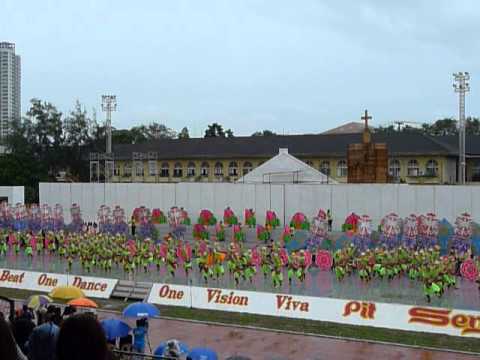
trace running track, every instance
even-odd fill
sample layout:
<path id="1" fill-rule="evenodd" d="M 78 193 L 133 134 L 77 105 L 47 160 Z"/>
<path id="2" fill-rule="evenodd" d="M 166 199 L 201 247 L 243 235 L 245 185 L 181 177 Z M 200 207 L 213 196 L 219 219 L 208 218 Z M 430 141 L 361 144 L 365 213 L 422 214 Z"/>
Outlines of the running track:
<path id="1" fill-rule="evenodd" d="M 347 359 L 366 360 L 386 359 L 393 360 L 401 359 L 416 360 L 445 360 L 449 359 L 468 360 L 479 360 L 477 356 L 388 345 L 348 340 L 339 340 L 314 336 L 286 334 L 277 332 L 208 324 L 178 320 L 162 319 L 151 319 L 150 324 L 150 341 L 153 348 L 161 342 L 170 339 L 179 339 L 190 347 L 210 347 L 216 350 L 222 360 L 231 355 L 242 355 L 247 356 L 254 360 L 291 360 L 297 359 L 320 360 L 324 359 L 333 360 Z M 99 312 L 99 318 L 111 317 L 112 313 Z"/>

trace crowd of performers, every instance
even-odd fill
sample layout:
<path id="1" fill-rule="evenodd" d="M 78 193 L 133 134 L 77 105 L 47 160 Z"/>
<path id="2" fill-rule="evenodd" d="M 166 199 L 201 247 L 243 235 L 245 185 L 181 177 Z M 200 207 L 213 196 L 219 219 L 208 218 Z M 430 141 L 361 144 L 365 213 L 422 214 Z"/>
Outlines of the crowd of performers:
<path id="1" fill-rule="evenodd" d="M 63 259 L 70 272 L 74 263 L 79 263 L 85 272 L 94 272 L 99 269 L 106 272 L 121 268 L 125 273 L 159 271 L 165 267 L 172 277 L 182 272 L 188 277 L 195 266 L 201 274 L 206 283 L 229 275 L 237 285 L 241 282 L 252 282 L 256 276 L 270 278 L 274 287 L 281 287 L 284 282 L 303 282 L 311 267 L 324 271 L 333 271 L 339 281 L 348 276 L 356 274 L 366 283 L 374 278 L 390 280 L 396 277 L 404 276 L 423 285 L 423 289 L 428 302 L 435 296 L 440 297 L 448 288 L 455 288 L 457 277 L 461 275 L 473 281 L 478 281 L 478 263 L 471 250 L 472 220 L 468 214 L 462 214 L 457 219 L 449 253 L 442 255 L 438 243 L 438 221 L 432 213 L 419 218 L 413 215 L 401 220 L 394 214 L 386 215 L 379 226 L 379 237 L 373 241 L 370 217 L 352 215 L 345 221 L 352 236 L 352 242 L 337 250 L 330 250 L 328 215 L 323 210 L 309 222 L 303 214 L 295 214 L 289 227 L 285 228 L 280 239 L 271 239 L 272 229 L 280 225 L 275 213 L 268 214 L 265 226 L 257 228 L 258 243 L 246 245 L 234 230 L 231 241 L 213 235 L 210 239 L 198 233 L 194 242 L 185 241 L 177 230 L 186 223 L 186 212 L 182 209 L 172 208 L 167 217 L 172 231 L 162 239 L 155 241 L 143 236 L 136 236 L 123 232 L 101 231 L 101 227 L 88 229 L 84 224 L 75 231 L 69 228 L 34 231 L 4 227 L 0 231 L 0 256 L 24 253 L 28 258 L 46 254 Z M 288 244 L 296 230 L 309 231 L 310 237 L 302 249 L 288 250 Z M 204 226 L 211 226 L 218 223 L 209 214 L 207 218 L 199 218 L 198 223 Z M 253 210 L 248 210 L 245 226 L 256 227 Z M 240 226 L 236 217 L 228 212 L 230 221 L 224 217 L 225 226 Z M 73 221 L 82 221 L 73 216 Z"/>

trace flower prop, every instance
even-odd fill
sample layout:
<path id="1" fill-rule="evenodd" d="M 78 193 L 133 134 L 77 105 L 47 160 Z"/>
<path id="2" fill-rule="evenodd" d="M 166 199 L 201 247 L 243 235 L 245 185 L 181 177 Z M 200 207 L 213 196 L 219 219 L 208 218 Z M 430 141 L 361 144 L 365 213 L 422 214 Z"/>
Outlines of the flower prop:
<path id="1" fill-rule="evenodd" d="M 240 242 L 244 242 L 246 238 L 246 234 L 245 233 L 240 225 L 234 225 L 233 228 L 233 236 L 235 241 Z"/>
<path id="2" fill-rule="evenodd" d="M 180 208 L 181 216 L 181 222 L 180 222 L 182 225 L 189 226 L 191 225 L 191 220 L 188 215 L 188 213 L 187 211 L 182 208 L 184 207 Z"/>
<path id="3" fill-rule="evenodd" d="M 415 248 L 417 244 L 418 230 L 418 224 L 419 222 L 416 215 L 412 214 L 405 218 L 403 228 L 403 233 L 402 242 L 405 247 L 409 249 Z"/>
<path id="4" fill-rule="evenodd" d="M 275 228 L 279 226 L 280 224 L 280 222 L 275 212 L 270 210 L 269 209 L 266 213 L 266 218 L 265 225 L 266 227 Z"/>
<path id="5" fill-rule="evenodd" d="M 198 240 L 206 240 L 209 238 L 209 234 L 207 228 L 202 224 L 195 224 L 193 228 L 193 237 Z"/>
<path id="6" fill-rule="evenodd" d="M 438 220 L 433 212 L 419 217 L 419 241 L 418 246 L 421 248 L 430 248 L 434 246 L 438 242 L 439 224 Z"/>
<path id="7" fill-rule="evenodd" d="M 70 207 L 71 222 L 69 226 L 70 231 L 73 232 L 77 232 L 77 233 L 81 231 L 83 226 L 83 221 L 80 206 L 75 203 Z M 42 215 L 41 216 L 43 220 L 44 215 L 44 211 L 43 209 L 41 211 Z"/>
<path id="8" fill-rule="evenodd" d="M 215 225 L 217 222 L 217 220 L 213 214 L 210 210 L 204 209 L 205 210 L 201 210 L 198 220 L 198 223 L 204 225 L 204 226 Z"/>
<path id="9" fill-rule="evenodd" d="M 324 211 L 326 210 L 320 209 L 317 215 L 317 218 L 319 218 L 323 220 L 327 220 L 327 213 Z"/>
<path id="10" fill-rule="evenodd" d="M 46 204 L 43 204 L 41 208 L 41 226 L 43 230 L 48 231 L 53 231 L 53 225 L 54 227 L 53 221 L 53 217 L 51 207 Z"/>
<path id="11" fill-rule="evenodd" d="M 367 215 L 362 215 L 358 220 L 357 227 L 358 225 L 357 233 L 353 239 L 353 243 L 356 248 L 360 251 L 364 251 L 370 247 L 371 241 L 371 236 L 372 230 L 370 217 Z"/>
<path id="12" fill-rule="evenodd" d="M 127 234 L 128 232 L 128 226 L 126 222 L 124 209 L 117 205 L 114 209 L 112 213 L 113 215 L 113 234 Z"/>
<path id="13" fill-rule="evenodd" d="M 102 205 L 99 209 L 97 213 L 97 217 L 99 225 L 99 231 L 103 233 L 109 233 L 109 234 L 113 233 L 113 224 L 110 206 Z"/>
<path id="14" fill-rule="evenodd" d="M 356 233 L 357 231 L 358 223 L 361 217 L 354 213 L 351 213 L 345 220 L 344 224 L 342 226 L 342 231 L 345 232 L 351 232 Z"/>
<path id="15" fill-rule="evenodd" d="M 257 239 L 262 241 L 267 242 L 270 238 L 270 233 L 265 227 L 261 225 L 257 225 L 256 229 Z"/>
<path id="16" fill-rule="evenodd" d="M 330 252 L 326 250 L 318 250 L 316 254 L 315 263 L 318 268 L 323 271 L 328 271 L 332 268 L 333 264 L 333 258 Z"/>
<path id="17" fill-rule="evenodd" d="M 256 221 L 255 212 L 251 209 L 245 209 L 244 213 L 245 223 L 245 224 L 251 228 L 255 227 L 256 223 Z"/>
<path id="18" fill-rule="evenodd" d="M 306 245 L 307 249 L 313 250 L 318 249 L 321 247 L 323 241 L 327 239 L 328 231 L 328 223 L 326 217 L 326 213 L 324 217 L 319 213 L 320 216 L 313 218 L 310 228 L 310 235 L 306 241 Z"/>
<path id="19" fill-rule="evenodd" d="M 2 227 L 5 228 L 10 228 L 13 224 L 14 218 L 11 206 L 7 202 L 3 201 L 0 206 L 1 218 Z M 39 221 L 41 220 L 41 216 L 39 216 Z"/>
<path id="20" fill-rule="evenodd" d="M 153 224 L 165 224 L 167 221 L 167 219 L 163 212 L 160 209 L 156 208 L 152 210 L 152 216 L 151 214 Z"/>
<path id="21" fill-rule="evenodd" d="M 460 272 L 463 277 L 471 281 L 475 281 L 478 277 L 479 271 L 475 263 L 472 259 L 467 259 L 469 260 L 464 261 L 461 266 L 460 268 Z"/>
<path id="22" fill-rule="evenodd" d="M 455 251 L 461 255 L 465 254 L 471 247 L 471 238 L 473 234 L 473 220 L 469 213 L 464 213 L 456 218 L 455 224 L 455 228 L 453 237 L 452 242 L 452 247 Z"/>
<path id="23" fill-rule="evenodd" d="M 217 239 L 219 241 L 224 241 L 225 239 L 225 229 L 223 224 L 221 223 L 219 223 L 215 225 L 216 240 Z"/>
<path id="24" fill-rule="evenodd" d="M 14 230 L 17 231 L 26 231 L 28 226 L 27 213 L 25 205 L 20 203 L 17 203 L 14 209 L 14 214 L 15 218 L 14 223 Z"/>
<path id="25" fill-rule="evenodd" d="M 29 217 L 28 215 L 29 221 L 29 229 L 33 231 L 35 233 L 39 232 L 41 229 L 41 216 L 40 209 L 37 204 L 33 204 L 30 206 L 29 213 Z M 3 208 L 2 210 L 0 206 L 0 214 L 2 225 L 3 227 Z"/>
<path id="26" fill-rule="evenodd" d="M 238 224 L 238 220 L 233 211 L 230 207 L 227 207 L 224 211 L 224 217 L 223 215 L 224 222 L 225 224 L 230 226 Z"/>
<path id="27" fill-rule="evenodd" d="M 290 222 L 290 227 L 292 227 L 297 230 L 308 230 L 310 226 L 306 216 L 302 213 L 300 212 L 296 212 L 293 216 Z"/>
<path id="28" fill-rule="evenodd" d="M 282 233 L 282 239 L 284 243 L 284 244 L 288 244 L 293 238 L 293 233 L 292 228 L 288 227 L 290 226 L 285 226 Z"/>
<path id="29" fill-rule="evenodd" d="M 391 213 L 382 218 L 380 225 L 381 231 L 380 239 L 380 243 L 387 248 L 391 249 L 398 246 L 398 243 L 400 231 L 400 220 L 397 214 Z"/>

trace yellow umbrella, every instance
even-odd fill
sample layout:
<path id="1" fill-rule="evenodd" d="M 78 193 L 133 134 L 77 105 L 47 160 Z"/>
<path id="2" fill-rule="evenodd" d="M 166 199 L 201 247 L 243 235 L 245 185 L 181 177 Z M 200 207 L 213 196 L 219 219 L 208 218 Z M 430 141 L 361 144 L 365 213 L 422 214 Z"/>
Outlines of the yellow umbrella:
<path id="1" fill-rule="evenodd" d="M 95 302 L 90 299 L 86 298 L 78 298 L 68 302 L 69 305 L 72 305 L 78 307 L 97 308 L 98 306 Z"/>
<path id="2" fill-rule="evenodd" d="M 55 288 L 50 292 L 49 296 L 56 299 L 69 300 L 86 297 L 85 296 L 82 290 L 76 287 L 72 286 L 60 286 Z"/>

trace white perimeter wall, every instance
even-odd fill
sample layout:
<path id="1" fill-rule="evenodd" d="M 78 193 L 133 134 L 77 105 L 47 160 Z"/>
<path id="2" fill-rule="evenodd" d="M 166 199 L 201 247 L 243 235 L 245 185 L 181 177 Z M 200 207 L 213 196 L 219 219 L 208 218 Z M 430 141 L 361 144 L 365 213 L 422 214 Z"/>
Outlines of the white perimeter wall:
<path id="1" fill-rule="evenodd" d="M 103 204 L 113 207 L 119 205 L 124 208 L 128 217 L 135 207 L 143 205 L 150 208 L 159 208 L 166 212 L 173 205 L 182 206 L 189 212 L 191 219 L 195 221 L 201 209 L 207 208 L 213 211 L 217 217 L 222 217 L 225 207 L 230 206 L 243 222 L 243 212 L 245 208 L 253 208 L 257 215 L 257 222 L 263 223 L 266 210 L 274 209 L 283 224 L 284 218 L 288 221 L 295 212 L 300 211 L 311 217 L 316 214 L 320 208 L 333 210 L 334 226 L 340 226 L 348 214 L 353 211 L 359 214 L 369 214 L 376 225 L 385 214 L 393 211 L 403 217 L 413 213 L 417 214 L 429 212 L 435 212 L 440 219 L 445 218 L 452 223 L 458 214 L 466 211 L 472 214 L 475 221 L 480 222 L 480 186 L 420 186 L 393 184 L 359 184 L 313 185 L 292 184 L 282 185 L 256 184 L 206 183 L 155 184 L 133 183 L 114 183 L 106 184 L 84 183 L 41 183 L 39 187 L 40 195 L 40 203 L 47 203 L 52 206 L 58 203 L 64 207 L 65 221 L 70 222 L 69 210 L 72 203 L 78 203 L 81 207 L 84 219 L 88 221 L 96 221 L 96 211 Z"/>
<path id="2" fill-rule="evenodd" d="M 24 204 L 24 187 L 22 186 L 0 186 L 0 197 L 4 197 L 8 198 L 8 203 L 14 205 L 18 203 Z"/>

